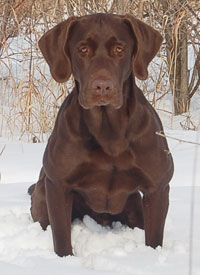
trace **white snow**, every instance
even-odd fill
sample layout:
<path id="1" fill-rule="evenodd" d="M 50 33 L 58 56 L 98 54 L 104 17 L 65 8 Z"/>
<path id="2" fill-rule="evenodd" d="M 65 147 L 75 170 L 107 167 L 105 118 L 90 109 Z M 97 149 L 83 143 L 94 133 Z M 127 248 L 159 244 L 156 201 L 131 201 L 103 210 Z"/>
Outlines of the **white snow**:
<path id="1" fill-rule="evenodd" d="M 60 258 L 54 252 L 50 225 L 47 231 L 43 231 L 38 223 L 33 223 L 30 214 L 30 198 L 26 191 L 28 187 L 37 180 L 41 165 L 45 144 L 37 144 L 12 142 L 0 137 L 0 152 L 5 148 L 0 156 L 0 172 L 1 176 L 0 187 L 0 271 L 2 275 L 41 275 L 45 274 L 52 275 L 62 275 L 66 274 L 75 275 L 99 275 L 123 275 L 127 274 L 140 275 L 200 275 L 200 179 L 200 146 L 177 141 L 172 139 L 168 139 L 175 162 L 175 173 L 171 183 L 170 206 L 165 229 L 164 244 L 162 248 L 153 249 L 144 245 L 144 231 L 137 228 L 133 230 L 126 226 L 122 226 L 119 222 L 114 223 L 112 228 L 99 226 L 91 217 L 85 216 L 83 221 L 75 220 L 72 226 L 72 243 L 75 256 Z M 200 143 L 200 135 L 198 131 L 167 130 L 166 134 L 173 137 Z"/>

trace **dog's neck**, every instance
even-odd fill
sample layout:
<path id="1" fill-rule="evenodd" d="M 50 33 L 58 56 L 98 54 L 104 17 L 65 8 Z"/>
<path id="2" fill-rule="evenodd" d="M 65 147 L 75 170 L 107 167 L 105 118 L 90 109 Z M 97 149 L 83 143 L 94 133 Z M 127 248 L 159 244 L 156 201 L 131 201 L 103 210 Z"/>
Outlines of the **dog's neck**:
<path id="1" fill-rule="evenodd" d="M 104 152 L 110 155 L 115 156 L 120 154 L 127 150 L 128 146 L 129 146 L 130 134 L 127 129 L 130 129 L 130 121 L 133 115 L 134 106 L 130 106 L 135 104 L 135 100 L 134 89 L 135 85 L 133 76 L 131 75 L 123 85 L 123 99 L 124 101 L 122 107 L 119 109 L 115 109 L 111 106 L 107 106 L 93 107 L 92 109 L 86 110 L 82 109 L 83 119 L 88 128 L 89 133 L 91 134 L 96 141 L 98 145 L 100 145 Z M 132 113 L 129 111 L 132 110 Z"/>

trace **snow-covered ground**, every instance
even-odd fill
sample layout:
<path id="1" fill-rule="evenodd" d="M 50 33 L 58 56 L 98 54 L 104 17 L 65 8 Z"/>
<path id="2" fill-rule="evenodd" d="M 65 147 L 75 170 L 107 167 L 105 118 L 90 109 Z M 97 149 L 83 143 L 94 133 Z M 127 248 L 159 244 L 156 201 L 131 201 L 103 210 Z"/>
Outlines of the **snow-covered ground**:
<path id="1" fill-rule="evenodd" d="M 177 141 L 172 139 L 168 140 L 175 162 L 175 174 L 171 182 L 170 207 L 166 223 L 163 249 L 159 247 L 155 250 L 144 245 L 144 231 L 137 229 L 132 230 L 118 223 L 113 224 L 112 228 L 103 228 L 86 215 L 83 222 L 76 220 L 72 227 L 72 243 L 75 256 L 61 258 L 55 255 L 53 248 L 52 236 L 50 227 L 44 232 L 38 223 L 33 223 L 30 214 L 30 200 L 27 190 L 28 186 L 37 180 L 45 144 L 36 144 L 12 142 L 0 137 L 0 173 L 1 177 L 0 188 L 0 274 L 5 275 L 30 275 L 35 274 L 62 275 L 66 274 L 79 275 L 89 274 L 94 275 L 121 275 L 125 274 L 142 275 L 187 275 L 200 275 L 200 166 L 200 146 Z M 200 143 L 200 134 L 196 131 L 183 131 L 167 130 L 167 135 L 177 138 Z"/>

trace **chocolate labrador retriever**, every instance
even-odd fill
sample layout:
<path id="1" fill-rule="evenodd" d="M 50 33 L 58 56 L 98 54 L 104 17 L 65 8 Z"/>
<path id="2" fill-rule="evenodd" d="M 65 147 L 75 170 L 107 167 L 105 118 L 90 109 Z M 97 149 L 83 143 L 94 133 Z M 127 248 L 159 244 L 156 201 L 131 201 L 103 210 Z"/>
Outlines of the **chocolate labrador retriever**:
<path id="1" fill-rule="evenodd" d="M 156 112 L 145 98 L 141 90 L 136 86 L 134 77 L 144 80 L 148 77 L 147 67 L 158 51 L 162 42 L 162 37 L 156 30 L 130 15 L 121 16 L 109 14 L 96 14 L 82 17 L 72 17 L 56 26 L 43 35 L 39 42 L 39 46 L 54 78 L 58 82 L 66 82 L 72 73 L 75 80 L 75 87 L 62 104 L 44 154 L 43 165 L 38 182 L 28 189 L 32 200 L 31 213 L 34 221 L 39 221 L 44 231 L 50 223 L 52 229 L 55 252 L 60 256 L 72 255 L 71 238 L 71 221 L 75 218 L 81 218 L 85 215 L 89 215 L 102 225 L 111 225 L 113 221 L 119 221 L 133 228 L 137 226 L 145 230 L 146 245 L 155 248 L 162 244 L 164 226 L 169 204 L 169 182 L 173 173 L 173 161 L 167 145 L 166 139 L 155 133 L 163 130 L 161 122 Z"/>

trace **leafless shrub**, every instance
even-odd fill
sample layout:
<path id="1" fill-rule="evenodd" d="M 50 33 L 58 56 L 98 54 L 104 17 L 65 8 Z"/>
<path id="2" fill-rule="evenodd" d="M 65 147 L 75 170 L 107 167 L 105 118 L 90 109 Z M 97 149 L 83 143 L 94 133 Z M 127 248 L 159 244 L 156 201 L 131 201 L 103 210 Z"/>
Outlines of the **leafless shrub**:
<path id="1" fill-rule="evenodd" d="M 173 55 L 172 47 L 166 44 L 166 31 L 168 28 L 173 32 L 178 26 L 177 20 L 178 12 L 176 6 L 178 0 L 174 1 L 170 0 L 155 1 L 145 0 L 113 0 L 109 1 L 105 0 L 68 0 L 10 0 L 6 1 L 0 0 L 0 48 L 0 135 L 25 137 L 31 141 L 35 137 L 40 141 L 44 141 L 51 131 L 59 107 L 66 96 L 71 91 L 71 84 L 63 85 L 57 84 L 51 77 L 49 73 L 48 67 L 45 63 L 37 46 L 37 42 L 43 33 L 61 21 L 72 15 L 79 16 L 98 12 L 102 12 L 123 14 L 130 13 L 143 20 L 157 29 L 165 36 L 165 41 L 159 55 L 151 65 L 149 79 L 145 82 L 139 82 L 146 96 L 155 107 L 159 108 L 159 103 L 171 90 L 171 85 L 169 80 L 170 70 L 170 58 L 176 59 L 177 54 Z M 200 26 L 199 3 L 197 0 L 193 1 L 185 1 L 181 0 L 186 16 L 182 19 L 187 22 L 188 26 L 187 30 L 188 40 L 193 50 L 195 62 L 194 67 L 189 70 L 188 77 L 190 81 L 188 87 L 191 96 L 198 91 L 200 80 L 199 60 L 200 58 Z M 168 3 L 168 9 L 163 9 L 163 2 Z M 166 47 L 170 47 L 167 55 Z"/>

